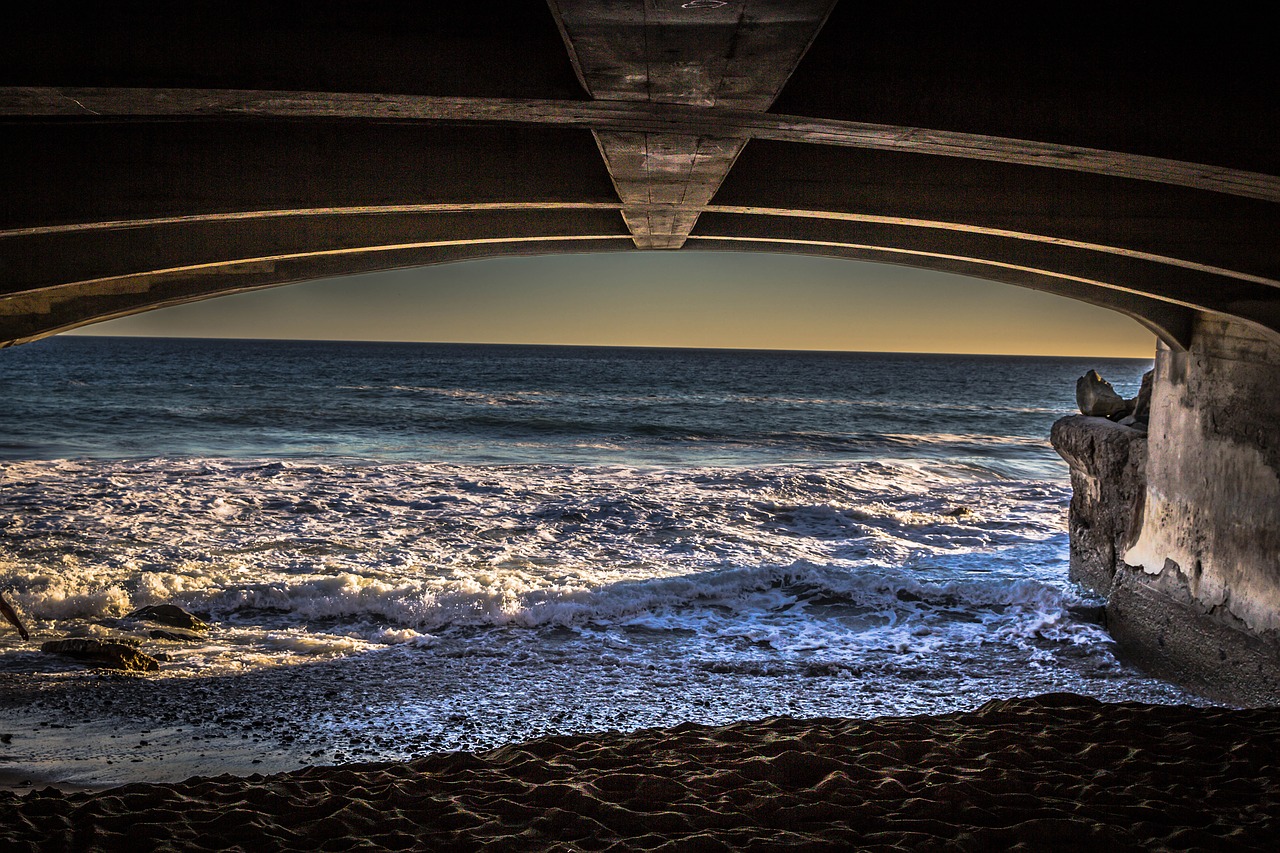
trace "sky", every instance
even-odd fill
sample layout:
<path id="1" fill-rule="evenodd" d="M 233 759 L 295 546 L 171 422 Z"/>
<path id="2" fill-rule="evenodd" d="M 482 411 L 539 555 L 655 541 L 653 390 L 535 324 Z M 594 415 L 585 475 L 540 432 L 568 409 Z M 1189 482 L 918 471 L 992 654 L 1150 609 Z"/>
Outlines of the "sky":
<path id="1" fill-rule="evenodd" d="M 789 255 L 684 251 L 676 252 L 633 252 L 487 259 L 345 277 L 266 289 L 167 308 L 89 326 L 72 334 L 547 344 L 1098 356 L 1152 358 L 1155 338 L 1133 320 L 1116 313 L 1060 297 L 961 276 L 891 265 Z"/>

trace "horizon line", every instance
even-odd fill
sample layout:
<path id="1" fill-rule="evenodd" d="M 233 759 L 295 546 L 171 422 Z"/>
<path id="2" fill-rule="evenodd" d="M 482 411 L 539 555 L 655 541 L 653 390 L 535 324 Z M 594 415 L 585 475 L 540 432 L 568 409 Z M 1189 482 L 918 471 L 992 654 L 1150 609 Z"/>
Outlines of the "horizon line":
<path id="1" fill-rule="evenodd" d="M 1084 355 L 1017 353 L 950 352 L 938 351 L 809 349 L 796 349 L 773 347 L 686 346 L 627 344 L 540 343 L 491 341 L 431 341 L 413 340 L 298 338 L 287 337 L 271 338 L 238 336 L 166 335 L 99 334 L 71 330 L 45 339 L 67 337 L 114 339 L 277 342 L 324 344 L 383 344 L 439 346 L 496 346 L 550 348 L 660 350 L 699 352 L 762 352 L 804 354 L 941 356 L 968 356 L 994 358 L 1033 358 L 1096 359 L 1143 361 L 1154 361 L 1155 353 L 1148 357 L 1096 354 Z"/>

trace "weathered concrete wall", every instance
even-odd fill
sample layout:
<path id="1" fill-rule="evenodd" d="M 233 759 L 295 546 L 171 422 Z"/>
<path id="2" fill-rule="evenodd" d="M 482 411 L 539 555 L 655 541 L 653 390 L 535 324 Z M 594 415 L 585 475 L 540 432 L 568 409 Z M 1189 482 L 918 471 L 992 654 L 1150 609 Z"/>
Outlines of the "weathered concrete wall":
<path id="1" fill-rule="evenodd" d="M 1152 414 L 1145 508 L 1140 537 L 1125 554 L 1107 607 L 1113 634 L 1141 660 L 1159 671 L 1175 670 L 1234 701 L 1280 701 L 1280 339 L 1228 320 L 1199 320 L 1189 352 L 1159 348 Z"/>
<path id="2" fill-rule="evenodd" d="M 1142 519 L 1147 451 L 1147 434 L 1145 430 L 1124 426 L 1104 418 L 1079 415 L 1061 419 L 1052 427 L 1051 440 L 1054 447 L 1070 466 L 1073 493 L 1069 513 L 1070 551 L 1070 579 L 1102 595 L 1109 595 L 1115 573 L 1124 553 L 1136 540 Z"/>
<path id="3" fill-rule="evenodd" d="M 1224 321 L 1198 323 L 1191 351 L 1177 354 L 1162 347 L 1157 360 L 1157 378 L 1151 425 L 1153 448 L 1149 465 L 1147 507 L 1141 537 L 1124 559 L 1153 577 L 1175 570 L 1183 575 L 1193 598 L 1254 632 L 1280 632 L 1280 337 L 1264 336 Z"/>
<path id="4" fill-rule="evenodd" d="M 1054 426 L 1054 444 L 1071 464 L 1074 489 L 1071 517 L 1073 578 L 1108 594 L 1107 626 L 1126 653 L 1145 667 L 1225 700 L 1243 704 L 1280 702 L 1280 337 L 1267 335 L 1230 320 L 1198 320 L 1189 352 L 1159 348 L 1145 471 L 1145 499 L 1135 499 L 1133 481 L 1142 464 L 1114 427 L 1098 425 L 1097 419 L 1069 418 Z M 1114 573 L 1107 584 L 1107 561 L 1113 560 Z"/>

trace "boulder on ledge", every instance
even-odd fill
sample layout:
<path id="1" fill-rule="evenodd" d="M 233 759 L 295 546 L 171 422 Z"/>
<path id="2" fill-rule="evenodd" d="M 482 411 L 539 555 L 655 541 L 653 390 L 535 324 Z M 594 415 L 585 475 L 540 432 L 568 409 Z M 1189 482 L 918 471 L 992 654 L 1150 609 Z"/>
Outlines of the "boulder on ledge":
<path id="1" fill-rule="evenodd" d="M 1097 371 L 1092 369 L 1077 380 L 1076 393 L 1077 403 L 1082 414 L 1087 416 L 1113 418 L 1122 417 L 1130 411 L 1130 404 L 1115 391 L 1112 385 L 1100 376 Z"/>

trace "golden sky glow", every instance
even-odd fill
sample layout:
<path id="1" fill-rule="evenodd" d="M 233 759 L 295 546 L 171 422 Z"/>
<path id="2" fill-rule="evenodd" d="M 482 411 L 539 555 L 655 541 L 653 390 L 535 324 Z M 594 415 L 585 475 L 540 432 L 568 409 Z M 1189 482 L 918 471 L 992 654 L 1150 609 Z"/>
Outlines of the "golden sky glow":
<path id="1" fill-rule="evenodd" d="M 84 328 L 86 334 L 308 339 L 560 344 L 1153 357 L 1154 337 L 1133 320 L 1093 306 L 1008 285 L 903 267 L 831 259 L 762 254 L 696 252 L 687 250 L 495 259 L 362 275 L 269 289 L 158 310 Z"/>

